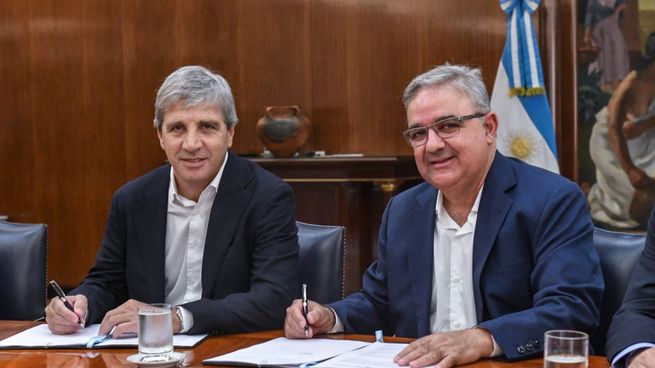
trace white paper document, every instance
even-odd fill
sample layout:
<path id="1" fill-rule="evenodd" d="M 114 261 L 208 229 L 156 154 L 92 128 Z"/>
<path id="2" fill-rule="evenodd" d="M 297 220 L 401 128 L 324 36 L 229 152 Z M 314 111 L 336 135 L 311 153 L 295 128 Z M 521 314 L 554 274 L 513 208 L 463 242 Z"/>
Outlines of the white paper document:
<path id="1" fill-rule="evenodd" d="M 385 343 L 375 342 L 361 349 L 345 353 L 328 360 L 322 362 L 311 367 L 332 368 L 398 368 L 398 364 L 393 362 L 393 358 L 403 349 L 408 345 L 405 343 Z"/>
<path id="2" fill-rule="evenodd" d="M 289 339 L 282 337 L 216 357 L 204 360 L 203 364 L 216 365 L 234 365 L 268 367 L 296 367 L 303 364 L 318 362 L 371 344 L 367 342 L 348 340 L 324 339 Z"/>
<path id="3" fill-rule="evenodd" d="M 54 334 L 48 329 L 47 324 L 41 324 L 26 330 L 0 341 L 0 349 L 17 348 L 53 348 L 57 347 L 64 348 L 86 348 L 86 343 L 92 338 L 98 335 L 100 324 L 93 324 L 75 333 L 66 335 L 58 335 Z M 208 334 L 198 335 L 187 335 L 179 334 L 174 336 L 174 347 L 193 347 L 206 338 Z M 96 345 L 94 347 L 125 347 L 138 346 L 138 337 L 127 337 L 129 338 L 110 339 Z"/>

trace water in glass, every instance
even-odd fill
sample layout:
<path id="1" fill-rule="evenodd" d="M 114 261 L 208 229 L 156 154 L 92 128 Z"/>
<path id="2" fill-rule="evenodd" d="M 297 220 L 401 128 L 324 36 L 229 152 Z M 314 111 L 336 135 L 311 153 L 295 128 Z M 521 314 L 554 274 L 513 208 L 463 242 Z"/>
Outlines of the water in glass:
<path id="1" fill-rule="evenodd" d="M 139 308 L 139 324 L 138 347 L 139 353 L 144 354 L 161 354 L 173 352 L 173 337 L 171 313 L 171 305 L 159 304 L 157 305 L 150 305 Z"/>
<path id="2" fill-rule="evenodd" d="M 544 367 L 547 368 L 587 368 L 587 358 L 583 356 L 575 355 L 552 355 L 545 358 L 545 362 Z"/>
<path id="3" fill-rule="evenodd" d="M 583 332 L 571 330 L 553 330 L 545 332 L 544 355 L 544 368 L 588 368 L 588 335 Z"/>

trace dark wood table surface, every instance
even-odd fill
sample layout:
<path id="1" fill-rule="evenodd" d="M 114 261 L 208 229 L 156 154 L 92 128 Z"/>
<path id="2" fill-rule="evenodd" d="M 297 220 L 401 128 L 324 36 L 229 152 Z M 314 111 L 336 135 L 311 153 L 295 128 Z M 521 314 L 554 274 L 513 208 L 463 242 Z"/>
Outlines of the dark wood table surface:
<path id="1" fill-rule="evenodd" d="M 22 349 L 0 350 L 0 367 L 30 367 L 67 368 L 136 367 L 135 364 L 127 362 L 127 357 L 137 352 L 136 348 L 107 348 L 103 349 Z M 210 367 L 202 364 L 203 359 L 209 358 L 282 336 L 282 331 L 266 331 L 262 332 L 237 334 L 210 337 L 192 349 L 175 349 L 186 354 L 182 367 Z M 498 360 L 485 359 L 478 362 L 464 366 L 471 368 L 543 368 L 543 359 L 533 359 L 511 363 Z M 38 324 L 29 321 L 0 321 L 0 340 Z M 589 368 L 605 368 L 610 366 L 605 357 L 593 356 L 589 360 Z M 330 337 L 368 341 L 374 341 L 373 336 L 363 335 L 337 334 Z M 385 338 L 385 341 L 402 342 L 408 342 L 412 339 L 400 338 Z"/>

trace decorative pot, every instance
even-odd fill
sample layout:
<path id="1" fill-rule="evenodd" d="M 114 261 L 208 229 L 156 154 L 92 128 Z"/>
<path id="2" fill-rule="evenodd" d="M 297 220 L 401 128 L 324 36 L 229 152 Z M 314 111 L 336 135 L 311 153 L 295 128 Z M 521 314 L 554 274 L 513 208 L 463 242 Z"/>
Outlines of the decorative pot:
<path id="1" fill-rule="evenodd" d="M 264 146 L 276 157 L 285 158 L 293 156 L 303 148 L 307 142 L 311 129 L 311 124 L 309 120 L 301 114 L 299 106 L 270 106 L 266 108 L 265 116 L 259 119 L 256 126 L 257 133 Z"/>

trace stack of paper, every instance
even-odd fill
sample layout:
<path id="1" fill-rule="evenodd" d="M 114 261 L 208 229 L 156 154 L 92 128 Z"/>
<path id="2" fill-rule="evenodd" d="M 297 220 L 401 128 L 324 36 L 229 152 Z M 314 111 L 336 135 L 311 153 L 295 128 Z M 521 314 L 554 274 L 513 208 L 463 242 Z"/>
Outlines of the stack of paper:
<path id="1" fill-rule="evenodd" d="M 92 338 L 98 335 L 100 325 L 96 324 L 90 325 L 73 334 L 63 335 L 56 335 L 51 332 L 46 324 L 41 324 L 0 341 L 0 349 L 19 348 L 48 348 L 52 347 L 63 348 L 85 348 L 88 341 Z M 206 338 L 207 334 L 201 335 L 174 335 L 174 347 L 193 347 Z M 110 339 L 96 345 L 94 347 L 138 347 L 138 337 L 128 337 L 130 338 Z"/>
<path id="2" fill-rule="evenodd" d="M 209 359 L 204 360 L 203 364 L 216 365 L 229 365 L 267 367 L 296 367 L 303 366 L 326 367 L 350 367 L 354 368 L 375 367 L 398 367 L 393 361 L 393 357 L 408 344 L 396 344 L 372 343 L 349 340 L 321 339 L 299 339 L 295 340 L 284 338 L 278 338 L 273 340 Z"/>

